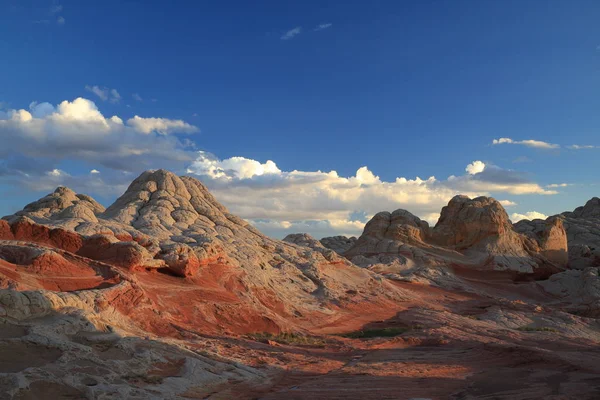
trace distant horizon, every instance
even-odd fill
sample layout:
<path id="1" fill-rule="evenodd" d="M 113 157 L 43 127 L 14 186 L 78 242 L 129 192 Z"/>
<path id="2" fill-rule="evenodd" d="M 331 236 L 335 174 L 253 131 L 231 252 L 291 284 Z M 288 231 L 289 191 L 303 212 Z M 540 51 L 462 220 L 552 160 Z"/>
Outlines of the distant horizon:
<path id="1" fill-rule="evenodd" d="M 570 210 L 563 210 L 547 216 L 545 215 L 538 215 L 532 214 L 519 216 L 519 219 L 513 220 L 508 212 L 507 213 L 510 219 L 513 224 L 521 220 L 547 219 L 549 217 L 555 216 L 567 212 L 572 212 L 578 207 L 583 206 L 593 199 L 599 197 L 594 197 L 587 200 L 582 204 Z M 21 209 L 15 211 L 15 213 L 22 210 L 25 206 L 55 192 L 61 187 L 66 188 L 78 194 L 88 195 L 85 193 L 79 193 L 68 187 L 69 186 L 59 185 L 54 189 L 39 198 L 33 199 L 23 205 Z M 319 240 L 325 237 L 337 236 L 358 237 L 363 233 L 364 225 L 358 233 L 339 233 L 332 235 L 314 237 Z M 299 231 L 297 232 L 287 232 L 278 236 L 270 235 L 264 232 L 262 232 L 276 239 L 281 239 L 290 234 L 309 234 L 311 232 Z M 125 193 L 126 190 L 117 196 L 111 201 L 107 203 L 98 202 L 107 208 L 113 204 L 119 197 Z M 145 172 L 160 170 L 160 168 L 145 170 L 138 176 L 133 179 L 132 182 Z M 430 227 L 434 227 L 438 221 L 437 219 L 434 221 L 426 221 Z M 180 176 L 189 176 L 202 182 L 201 179 L 193 174 L 185 174 Z M 259 225 L 250 220 L 249 222 L 262 231 Z M 399 209 L 392 210 L 381 210 L 378 212 L 389 212 L 391 213 Z M 5 215 L 1 215 L 0 217 L 4 217 L 15 214 L 13 213 Z M 458 194 L 455 196 L 462 196 L 464 195 Z M 369 216 L 369 220 L 374 216 Z M 219 198 L 215 197 L 218 202 Z M 411 212 L 411 210 L 405 210 Z M 165 171 L 172 172 L 167 170 Z"/>
<path id="2" fill-rule="evenodd" d="M 6 1 L 0 4 L 1 47 L 0 134 L 0 215 L 10 215 L 62 185 L 109 205 L 142 170 L 162 168 L 200 178 L 222 204 L 272 238 L 302 232 L 317 237 L 360 234 L 365 223 L 377 212 L 405 209 L 431 223 L 454 194 L 491 196 L 500 201 L 512 219 L 544 217 L 572 210 L 600 194 L 598 176 L 600 116 L 600 6 L 587 0 L 574 7 L 567 1 L 550 0 L 541 7 L 516 1 L 479 3 L 463 1 L 417 2 L 262 2 L 260 6 L 238 1 L 224 4 L 105 1 L 101 4 L 52 0 Z"/>

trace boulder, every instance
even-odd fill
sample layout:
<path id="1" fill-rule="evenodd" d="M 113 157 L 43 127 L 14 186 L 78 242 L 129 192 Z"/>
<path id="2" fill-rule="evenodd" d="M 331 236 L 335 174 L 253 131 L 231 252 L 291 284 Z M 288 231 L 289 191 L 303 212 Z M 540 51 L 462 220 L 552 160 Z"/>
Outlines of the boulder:
<path id="1" fill-rule="evenodd" d="M 325 237 L 320 240 L 321 244 L 325 247 L 334 251 L 339 254 L 343 254 L 355 244 L 357 240 L 357 238 L 353 236 L 352 237 L 340 236 L 335 236 L 331 237 Z"/>
<path id="2" fill-rule="evenodd" d="M 184 244 L 174 243 L 175 244 L 165 245 L 157 257 L 161 259 L 165 264 L 169 271 L 178 276 L 185 277 L 191 277 L 197 274 L 202 264 L 197 255 L 191 247 Z"/>

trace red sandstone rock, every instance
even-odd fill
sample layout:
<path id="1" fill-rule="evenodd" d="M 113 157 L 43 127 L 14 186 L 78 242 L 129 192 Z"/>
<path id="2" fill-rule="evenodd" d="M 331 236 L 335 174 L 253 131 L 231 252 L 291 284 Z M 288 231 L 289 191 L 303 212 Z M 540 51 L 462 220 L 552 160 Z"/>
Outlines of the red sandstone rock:
<path id="1" fill-rule="evenodd" d="M 70 252 L 75 252 L 81 247 L 83 240 L 79 234 L 59 228 L 52 229 L 46 226 L 33 223 L 25 218 L 22 218 L 12 223 L 11 228 L 15 240 L 29 241 L 37 243 L 50 245 Z"/>
<path id="2" fill-rule="evenodd" d="M 11 230 L 11 228 L 7 221 L 3 220 L 0 219 L 0 240 L 13 240 L 14 236 Z"/>
<path id="3" fill-rule="evenodd" d="M 146 249 L 137 243 L 132 241 L 128 242 L 120 242 L 114 237 L 107 235 L 95 235 L 84 240 L 82 247 L 78 250 L 77 254 L 92 259 L 105 262 L 113 265 L 133 270 L 148 267 L 154 267 L 156 263 Z"/>

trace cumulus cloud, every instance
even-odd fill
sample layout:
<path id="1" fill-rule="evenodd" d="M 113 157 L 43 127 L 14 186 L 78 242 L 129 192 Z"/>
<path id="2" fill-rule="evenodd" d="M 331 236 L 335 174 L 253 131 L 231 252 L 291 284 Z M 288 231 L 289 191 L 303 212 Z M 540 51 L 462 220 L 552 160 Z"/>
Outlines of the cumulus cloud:
<path id="1" fill-rule="evenodd" d="M 517 213 L 512 213 L 510 216 L 511 222 L 515 223 L 521 220 L 546 219 L 548 218 L 548 216 L 542 213 L 535 211 L 530 211 L 523 214 Z"/>
<path id="2" fill-rule="evenodd" d="M 0 137 L 11 146 L 0 146 L 0 182 L 17 184 L 36 191 L 51 191 L 58 185 L 68 186 L 79 192 L 101 197 L 120 195 L 142 169 L 166 168 L 178 173 L 185 171 L 200 178 L 222 203 L 266 233 L 280 237 L 292 232 L 307 231 L 317 236 L 340 234 L 358 235 L 369 218 L 379 211 L 404 208 L 433 224 L 437 221 L 441 209 L 456 193 L 473 197 L 483 195 L 555 194 L 563 185 L 543 187 L 521 172 L 501 168 L 488 162 L 476 160 L 468 164 L 463 174 L 444 178 L 398 177 L 392 180 L 384 180 L 366 166 L 360 166 L 352 176 L 341 176 L 335 171 L 282 170 L 273 160 L 259 161 L 244 157 L 219 158 L 205 151 L 196 151 L 194 142 L 179 135 L 197 132 L 198 128 L 183 121 L 156 117 L 145 118 L 138 116 L 125 120 L 118 116 L 104 116 L 92 100 L 79 98 L 54 105 L 46 102 L 32 102 L 27 109 L 10 109 L 0 113 Z M 505 206 L 515 205 L 513 201 L 503 200 Z M 72 163 L 79 165 L 74 169 L 65 169 Z"/>
<path id="3" fill-rule="evenodd" d="M 302 28 L 299 26 L 289 30 L 280 37 L 281 40 L 288 40 L 293 38 L 298 35 L 302 32 Z"/>
<path id="4" fill-rule="evenodd" d="M 481 161 L 474 161 L 474 162 L 468 165 L 467 165 L 466 169 L 465 169 L 468 174 L 473 175 L 483 172 L 485 169 L 485 165 L 486 164 Z"/>
<path id="5" fill-rule="evenodd" d="M 95 85 L 93 86 L 85 85 L 85 89 L 95 95 L 103 101 L 108 101 L 112 103 L 117 103 L 121 101 L 121 96 L 116 89 L 110 89 L 106 87 L 100 87 Z"/>
<path id="6" fill-rule="evenodd" d="M 347 177 L 340 176 L 336 171 L 283 171 L 271 160 L 263 162 L 242 157 L 234 157 L 222 160 L 207 152 L 199 152 L 196 160 L 189 165 L 188 173 L 195 175 L 203 181 L 221 202 L 228 206 L 232 212 L 248 220 L 265 233 L 281 237 L 288 233 L 307 231 L 318 237 L 343 233 L 355 235 L 360 234 L 365 223 L 376 213 L 383 210 L 391 211 L 403 207 L 433 224 L 437 221 L 441 209 L 455 194 L 465 194 L 472 197 L 497 193 L 526 194 L 551 194 L 556 193 L 526 179 L 519 173 L 475 161 L 467 166 L 467 174 L 460 176 L 452 176 L 445 180 L 439 180 L 434 177 L 408 179 L 401 176 L 392 181 L 384 181 L 365 166 L 359 168 L 353 176 Z M 505 206 L 517 204 L 510 201 L 504 201 Z"/>
<path id="7" fill-rule="evenodd" d="M 72 101 L 64 101 L 55 106 L 45 102 L 34 102 L 29 105 L 29 109 L 11 109 L 0 115 L 0 137 L 11 146 L 0 146 L 0 175 L 4 177 L 11 176 L 27 176 L 31 181 L 46 177 L 45 171 L 53 171 L 56 164 L 62 160 L 73 160 L 98 165 L 115 170 L 130 171 L 137 171 L 158 166 L 182 171 L 196 156 L 187 142 L 179 140 L 175 134 L 180 132 L 189 133 L 199 129 L 180 120 L 173 120 L 162 118 L 145 118 L 137 117 L 125 122 L 118 116 L 106 117 L 99 111 L 95 103 L 88 99 L 78 98 Z"/>
<path id="8" fill-rule="evenodd" d="M 510 200 L 500 200 L 499 203 L 504 207 L 509 207 L 516 206 L 517 204 L 517 203 Z"/>
<path id="9" fill-rule="evenodd" d="M 537 140 L 527 139 L 529 140 L 514 140 L 510 138 L 500 138 L 498 139 L 494 139 L 492 142 L 493 145 L 506 144 L 512 144 L 523 145 L 529 147 L 543 149 L 555 149 L 560 148 L 560 145 Z"/>
<path id="10" fill-rule="evenodd" d="M 200 150 L 198 158 L 188 168 L 188 173 L 193 173 L 199 175 L 207 176 L 213 179 L 224 179 L 228 181 L 236 179 L 249 179 L 256 176 L 261 176 L 267 174 L 281 174 L 281 171 L 273 161 L 269 160 L 263 164 L 255 160 L 249 159 L 242 157 L 234 157 L 224 160 L 220 160 L 213 155 Z"/>

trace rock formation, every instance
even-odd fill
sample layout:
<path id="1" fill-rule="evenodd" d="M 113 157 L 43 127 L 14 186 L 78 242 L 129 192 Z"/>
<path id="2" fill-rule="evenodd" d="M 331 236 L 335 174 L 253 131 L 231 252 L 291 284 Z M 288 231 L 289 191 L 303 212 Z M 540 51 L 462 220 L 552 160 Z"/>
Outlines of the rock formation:
<path id="1" fill-rule="evenodd" d="M 569 248 L 569 263 L 571 268 L 582 269 L 590 267 L 600 266 L 600 200 L 597 196 L 587 202 L 584 206 L 576 208 L 573 212 L 566 212 L 562 214 L 564 226 L 567 233 Z"/>
<path id="2" fill-rule="evenodd" d="M 290 234 L 283 238 L 283 241 L 294 244 L 299 246 L 303 246 L 314 249 L 324 250 L 327 248 L 318 240 L 317 240 L 310 235 L 305 233 L 299 233 L 295 234 Z"/>
<path id="3" fill-rule="evenodd" d="M 321 244 L 325 247 L 330 249 L 341 255 L 353 246 L 357 240 L 357 238 L 353 236 L 352 237 L 340 236 L 334 236 L 332 237 L 325 237 L 320 240 Z"/>
<path id="4" fill-rule="evenodd" d="M 600 315 L 600 281 L 597 267 L 563 271 L 566 262 L 582 261 L 573 255 L 572 243 L 594 252 L 597 201 L 559 217 L 511 224 L 499 203 L 490 198 L 469 199 L 460 195 L 451 200 L 434 228 L 405 210 L 378 213 L 366 226 L 360 239 L 337 237 L 317 240 L 306 234 L 289 235 L 283 242 L 268 238 L 243 220 L 229 213 L 199 181 L 161 170 L 144 172 L 107 210 L 87 196 L 61 188 L 0 222 L 0 398 L 180 399 L 191 398 L 371 398 L 397 398 L 399 386 L 405 398 L 562 398 L 593 399 L 600 389 L 599 329 L 596 318 Z M 538 280 L 514 282 L 524 276 Z"/>
<path id="5" fill-rule="evenodd" d="M 600 268 L 586 268 L 582 270 L 570 270 L 551 276 L 548 280 L 539 282 L 539 285 L 547 292 L 555 296 L 559 299 L 560 308 L 566 309 L 579 315 L 596 318 L 600 317 Z"/>
<path id="6" fill-rule="evenodd" d="M 106 210 L 91 198 L 62 187 L 12 216 L 7 217 L 1 226 L 3 235 L 61 249 L 134 272 L 156 270 L 185 278 L 201 279 L 202 270 L 217 268 L 234 271 L 240 290 L 233 292 L 254 308 L 254 313 L 265 313 L 264 301 L 254 298 L 269 291 L 270 301 L 281 305 L 277 312 L 267 311 L 275 326 L 295 313 L 301 315 L 328 311 L 328 302 L 350 301 L 358 303 L 374 296 L 380 297 L 383 302 L 398 296 L 398 292 L 383 282 L 377 282 L 372 274 L 354 266 L 323 246 L 310 250 L 266 237 L 245 221 L 233 215 L 213 197 L 202 183 L 192 177 L 179 177 L 166 170 L 146 171 L 132 182 L 128 189 Z"/>
<path id="7" fill-rule="evenodd" d="M 433 228 L 406 210 L 397 210 L 392 213 L 382 212 L 374 216 L 367 224 L 362 235 L 352 247 L 343 254 L 358 265 L 369 267 L 374 266 L 377 271 L 396 272 L 421 267 L 429 268 L 444 265 L 456 265 L 478 270 L 503 270 L 526 274 L 547 276 L 565 268 L 567 250 L 565 233 L 560 221 L 550 223 L 539 231 L 534 229 L 528 237 L 515 231 L 502 205 L 493 198 L 481 197 L 470 199 L 465 196 L 455 196 L 442 211 L 438 222 Z"/>
<path id="8" fill-rule="evenodd" d="M 522 220 L 515 224 L 515 230 L 522 233 L 529 234 L 533 232 L 541 232 L 545 226 L 557 226 L 554 230 L 555 234 L 548 234 L 549 238 L 546 242 L 546 246 L 558 246 L 562 248 L 563 244 L 563 238 L 557 239 L 560 235 L 560 227 L 557 225 L 562 225 L 566 233 L 568 248 L 568 254 L 566 258 L 566 262 L 571 269 L 582 269 L 593 267 L 600 266 L 600 198 L 594 197 L 588 201 L 585 205 L 577 208 L 572 212 L 565 212 L 559 215 L 550 217 L 546 220 L 532 220 L 534 221 Z M 565 256 L 561 253 L 559 256 L 564 264 Z"/>

